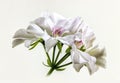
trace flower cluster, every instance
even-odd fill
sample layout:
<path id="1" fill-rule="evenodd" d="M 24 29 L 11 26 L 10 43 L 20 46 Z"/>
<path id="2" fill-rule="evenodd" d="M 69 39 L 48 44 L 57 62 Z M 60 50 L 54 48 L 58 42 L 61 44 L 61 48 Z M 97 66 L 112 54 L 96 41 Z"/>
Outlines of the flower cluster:
<path id="1" fill-rule="evenodd" d="M 13 48 L 14 47 L 22 43 L 25 43 L 25 46 L 29 48 L 30 50 L 34 48 L 40 43 L 42 44 L 45 50 L 45 52 L 47 56 L 47 66 L 45 63 L 44 65 L 48 67 L 50 67 L 50 69 L 47 75 L 49 75 L 55 70 L 61 71 L 64 70 L 64 67 L 69 65 L 72 64 L 76 71 L 79 72 L 81 68 L 85 67 L 84 66 L 88 68 L 89 73 L 92 74 L 97 71 L 99 66 L 104 67 L 105 67 L 105 62 L 106 62 L 104 58 L 105 53 L 105 49 L 104 48 L 100 49 L 98 45 L 93 46 L 93 43 L 95 39 L 95 36 L 92 29 L 87 25 L 81 17 L 70 18 L 66 18 L 58 14 L 54 13 L 44 13 L 37 19 L 36 19 L 30 23 L 30 25 L 26 28 L 28 29 L 20 29 L 17 31 L 16 32 L 13 37 L 14 39 L 12 43 Z M 65 44 L 67 47 L 65 52 L 65 55 L 61 55 L 62 49 Z M 62 64 L 68 57 L 71 57 L 71 61 L 67 63 Z M 51 50 L 52 48 L 53 54 L 51 55 L 49 51 Z M 60 56 L 62 56 L 62 58 L 58 57 Z M 56 54 L 56 50 L 57 48 L 57 52 Z"/>

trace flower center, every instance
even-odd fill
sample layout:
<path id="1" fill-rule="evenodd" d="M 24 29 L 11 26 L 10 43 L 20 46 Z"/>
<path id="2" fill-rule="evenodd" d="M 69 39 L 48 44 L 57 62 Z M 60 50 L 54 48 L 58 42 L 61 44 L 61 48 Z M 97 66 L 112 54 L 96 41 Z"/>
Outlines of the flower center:
<path id="1" fill-rule="evenodd" d="M 83 45 L 83 44 L 82 40 L 79 41 L 77 40 L 74 41 L 75 44 L 78 49 L 82 47 Z"/>
<path id="2" fill-rule="evenodd" d="M 61 36 L 62 35 L 64 30 L 63 29 L 62 27 L 54 27 L 52 31 L 52 33 L 54 37 Z"/>
<path id="3" fill-rule="evenodd" d="M 74 43 L 79 50 L 84 51 L 87 49 L 85 47 L 82 40 L 75 40 Z"/>

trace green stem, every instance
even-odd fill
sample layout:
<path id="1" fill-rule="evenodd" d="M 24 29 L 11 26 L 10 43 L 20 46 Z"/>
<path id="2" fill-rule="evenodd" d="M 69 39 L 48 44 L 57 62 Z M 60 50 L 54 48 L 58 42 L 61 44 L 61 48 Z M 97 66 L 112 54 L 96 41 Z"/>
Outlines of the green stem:
<path id="1" fill-rule="evenodd" d="M 42 44 L 44 48 L 45 52 L 50 63 L 51 65 L 51 60 L 49 55 L 47 51 L 46 53 L 45 45 L 43 41 L 43 44 Z"/>
<path id="2" fill-rule="evenodd" d="M 51 62 L 52 64 L 50 57 L 48 53 L 46 52 L 47 57 L 51 65 Z"/>
<path id="3" fill-rule="evenodd" d="M 53 53 L 52 60 L 52 64 L 54 64 L 54 60 L 55 56 L 56 44 L 53 49 Z"/>
<path id="4" fill-rule="evenodd" d="M 59 50 L 56 57 L 55 62 L 56 63 L 61 52 L 61 50 Z"/>
<path id="5" fill-rule="evenodd" d="M 59 68 L 64 67 L 69 65 L 73 63 L 72 62 L 68 62 L 70 63 L 67 63 L 63 65 L 56 67 Z"/>
<path id="6" fill-rule="evenodd" d="M 56 65 L 57 66 L 58 66 L 70 56 L 70 53 L 65 54 L 61 59 L 60 59 Z"/>
<path id="7" fill-rule="evenodd" d="M 53 68 L 52 68 L 48 71 L 47 76 L 51 75 L 54 70 Z"/>

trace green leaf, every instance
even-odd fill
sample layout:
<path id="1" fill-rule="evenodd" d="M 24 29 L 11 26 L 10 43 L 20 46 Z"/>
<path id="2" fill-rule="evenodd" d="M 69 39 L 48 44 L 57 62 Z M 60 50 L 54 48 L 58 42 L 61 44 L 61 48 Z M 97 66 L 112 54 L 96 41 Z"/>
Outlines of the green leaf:
<path id="1" fill-rule="evenodd" d="M 56 71 L 61 71 L 65 70 L 65 68 L 57 68 Z"/>

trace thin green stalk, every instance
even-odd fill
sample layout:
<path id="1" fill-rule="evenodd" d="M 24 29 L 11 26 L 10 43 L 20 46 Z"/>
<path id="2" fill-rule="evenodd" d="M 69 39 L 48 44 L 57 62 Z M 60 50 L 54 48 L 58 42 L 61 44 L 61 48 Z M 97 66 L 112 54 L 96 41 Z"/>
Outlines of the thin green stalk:
<path id="1" fill-rule="evenodd" d="M 45 46 L 43 42 L 42 46 L 43 44 L 44 50 L 50 63 L 51 65 L 51 60 L 49 55 L 48 52 L 46 52 Z"/>
<path id="2" fill-rule="evenodd" d="M 56 63 L 61 52 L 61 50 L 59 50 L 56 57 L 55 62 Z"/>
<path id="3" fill-rule="evenodd" d="M 49 54 L 46 52 L 47 57 L 51 65 L 51 60 Z"/>
<path id="4" fill-rule="evenodd" d="M 58 66 L 70 56 L 70 53 L 65 54 L 61 59 L 60 59 L 56 65 L 57 66 Z"/>
<path id="5" fill-rule="evenodd" d="M 54 70 L 53 68 L 52 68 L 48 71 L 47 76 L 51 75 Z"/>
<path id="6" fill-rule="evenodd" d="M 52 60 L 52 64 L 54 64 L 54 60 L 55 56 L 56 44 L 53 48 L 53 53 Z"/>
<path id="7" fill-rule="evenodd" d="M 70 63 L 67 63 L 57 67 L 58 68 L 64 67 L 69 65 L 73 63 L 72 62 L 68 62 Z"/>

